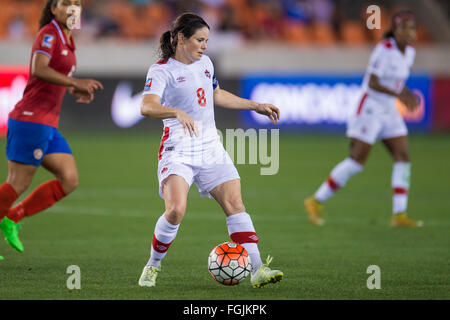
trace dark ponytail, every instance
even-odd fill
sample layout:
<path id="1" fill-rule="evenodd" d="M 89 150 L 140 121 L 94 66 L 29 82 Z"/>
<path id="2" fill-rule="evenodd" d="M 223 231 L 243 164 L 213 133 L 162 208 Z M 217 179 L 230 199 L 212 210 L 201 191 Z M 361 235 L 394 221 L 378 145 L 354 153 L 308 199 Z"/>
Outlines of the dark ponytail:
<path id="1" fill-rule="evenodd" d="M 160 41 L 160 48 L 161 54 L 160 52 L 161 59 L 165 61 L 169 58 L 173 56 L 175 53 L 174 46 L 173 48 L 171 36 L 171 31 L 167 31 L 161 36 Z"/>
<path id="2" fill-rule="evenodd" d="M 193 13 L 184 13 L 176 18 L 174 22 L 172 23 L 171 30 L 166 31 L 160 38 L 160 56 L 163 61 L 167 61 L 169 58 L 174 56 L 175 54 L 178 43 L 178 33 L 182 33 L 185 38 L 189 38 L 199 29 L 206 27 L 210 29 L 209 25 L 199 16 Z"/>
<path id="3" fill-rule="evenodd" d="M 52 6 L 56 6 L 58 2 L 58 0 L 48 0 L 43 9 L 41 15 L 39 23 L 39 30 L 46 25 L 49 24 L 54 17 L 53 12 L 52 14 L 51 8 Z"/>

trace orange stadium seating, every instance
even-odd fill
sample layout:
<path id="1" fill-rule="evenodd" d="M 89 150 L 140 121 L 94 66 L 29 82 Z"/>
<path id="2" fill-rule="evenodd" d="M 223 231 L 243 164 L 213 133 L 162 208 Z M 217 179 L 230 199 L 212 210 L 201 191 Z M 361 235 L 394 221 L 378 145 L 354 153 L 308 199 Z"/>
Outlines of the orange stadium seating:
<path id="1" fill-rule="evenodd" d="M 339 42 L 351 46 L 377 42 L 382 38 L 384 32 L 388 29 L 390 22 L 390 16 L 395 8 L 382 8 L 381 23 L 381 30 L 369 30 L 364 27 L 366 14 L 362 8 L 360 16 L 352 19 L 342 17 L 337 21 L 316 21 L 312 18 L 306 21 L 296 20 L 286 16 L 281 3 L 276 1 L 226 0 L 216 8 L 212 8 L 212 4 L 204 4 L 203 11 L 215 20 L 230 19 L 220 10 L 225 8 L 231 12 L 233 17 L 233 26 L 241 32 L 244 38 L 253 41 L 284 41 L 288 43 L 303 45 L 313 44 L 322 45 L 334 45 Z M 170 22 L 178 13 L 173 5 L 163 1 L 151 1 L 147 4 L 137 4 L 129 0 L 83 0 L 83 6 L 92 13 L 88 19 L 95 19 L 96 15 L 95 7 L 100 7 L 105 17 L 118 26 L 118 31 L 113 33 L 113 37 L 133 40 L 158 39 L 160 34 L 169 26 Z M 31 39 L 37 31 L 41 9 L 47 0 L 0 0 L 0 39 Z M 418 43 L 433 41 L 424 25 L 419 22 L 418 35 Z"/>

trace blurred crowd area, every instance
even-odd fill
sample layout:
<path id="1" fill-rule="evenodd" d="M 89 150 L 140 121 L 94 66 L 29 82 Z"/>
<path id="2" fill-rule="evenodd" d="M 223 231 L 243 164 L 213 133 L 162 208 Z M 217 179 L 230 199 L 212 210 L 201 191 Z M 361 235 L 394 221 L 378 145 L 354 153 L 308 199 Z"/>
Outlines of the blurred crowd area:
<path id="1" fill-rule="evenodd" d="M 332 45 L 336 44 L 353 45 L 372 43 L 380 40 L 390 24 L 390 16 L 397 10 L 406 8 L 407 1 L 381 1 L 381 30 L 369 30 L 366 26 L 367 13 L 366 8 L 378 1 L 329 0 L 163 0 L 83 0 L 82 30 L 77 33 L 77 39 L 91 41 L 101 39 L 112 39 L 138 41 L 151 41 L 158 40 L 161 34 L 170 28 L 170 24 L 179 13 L 190 11 L 199 14 L 206 20 L 214 34 L 230 36 L 243 42 L 279 42 L 303 45 L 317 44 L 322 45 Z M 37 31 L 40 14 L 46 0 L 0 0 L 0 40 L 10 41 L 32 39 Z M 433 38 L 425 26 L 419 20 L 418 27 L 418 43 L 434 42 Z"/>

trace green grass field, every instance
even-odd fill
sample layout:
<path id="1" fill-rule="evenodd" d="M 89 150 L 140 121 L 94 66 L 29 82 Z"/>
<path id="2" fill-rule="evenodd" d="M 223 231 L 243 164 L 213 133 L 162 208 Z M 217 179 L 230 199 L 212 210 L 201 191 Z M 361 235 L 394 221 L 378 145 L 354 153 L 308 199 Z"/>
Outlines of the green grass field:
<path id="1" fill-rule="evenodd" d="M 412 179 L 409 207 L 409 217 L 422 219 L 426 225 L 420 229 L 391 229 L 389 225 L 391 210 L 391 196 L 390 179 L 392 162 L 381 145 L 376 145 L 363 172 L 354 178 L 326 206 L 327 225 L 319 228 L 310 224 L 302 204 L 304 198 L 312 193 L 327 176 L 332 167 L 347 155 L 348 141 L 342 136 L 282 135 L 280 143 L 280 170 L 276 176 L 261 176 L 257 165 L 238 165 L 242 180 L 243 198 L 260 238 L 259 246 L 263 259 L 268 253 L 274 256 L 273 267 L 283 270 L 286 276 L 281 283 L 262 289 L 252 289 L 248 280 L 238 286 L 224 287 L 212 280 L 206 265 L 208 254 L 215 245 L 229 240 L 224 215 L 214 200 L 201 198 L 195 186 L 191 189 L 186 216 L 165 260 L 155 288 L 141 288 L 136 283 L 148 258 L 155 222 L 165 209 L 157 193 L 156 157 L 160 134 L 87 134 L 65 133 L 77 159 L 81 184 L 73 194 L 45 212 L 24 220 L 21 236 L 26 251 L 22 254 L 15 252 L 4 241 L 0 242 L 0 254 L 6 258 L 0 262 L 0 299 L 258 299 L 450 299 L 450 135 L 411 135 Z M 366 286 L 368 265 L 378 265 L 381 269 L 381 290 L 369 290 Z M 68 290 L 66 268 L 77 264 L 81 269 L 81 290 Z M 41 168 L 33 181 L 33 188 L 52 177 Z M 7 164 L 2 150 L 0 165 L 0 181 L 6 180 Z M 4 150 L 6 141 L 1 139 L 0 149 Z"/>

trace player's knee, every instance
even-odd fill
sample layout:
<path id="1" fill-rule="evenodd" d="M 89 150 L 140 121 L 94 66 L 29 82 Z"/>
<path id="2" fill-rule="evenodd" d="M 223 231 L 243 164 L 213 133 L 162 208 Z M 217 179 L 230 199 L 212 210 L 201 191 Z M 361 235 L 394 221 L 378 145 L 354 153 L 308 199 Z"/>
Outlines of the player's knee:
<path id="1" fill-rule="evenodd" d="M 181 202 L 170 203 L 166 208 L 166 217 L 169 222 L 173 224 L 179 224 L 183 218 L 186 210 L 186 204 Z"/>
<path id="2" fill-rule="evenodd" d="M 397 152 L 394 154 L 394 160 L 400 162 L 408 162 L 410 161 L 409 152 L 406 150 L 402 150 Z"/>
<path id="3" fill-rule="evenodd" d="M 364 152 L 360 150 L 351 149 L 350 152 L 350 158 L 355 161 L 361 165 L 364 165 L 368 157 L 368 152 Z"/>
<path id="4" fill-rule="evenodd" d="M 364 166 L 365 163 L 367 159 L 367 156 L 364 154 L 354 154 L 356 155 L 351 155 L 350 158 L 361 165 Z"/>
<path id="5" fill-rule="evenodd" d="M 234 214 L 244 212 L 246 211 L 245 207 L 241 198 L 242 197 L 235 197 L 225 200 L 223 204 L 225 212 L 228 214 Z"/>
<path id="6" fill-rule="evenodd" d="M 65 193 L 68 194 L 72 192 L 77 188 L 79 183 L 78 174 L 75 172 L 71 173 L 69 173 L 64 175 L 61 180 L 61 183 L 63 187 Z"/>

